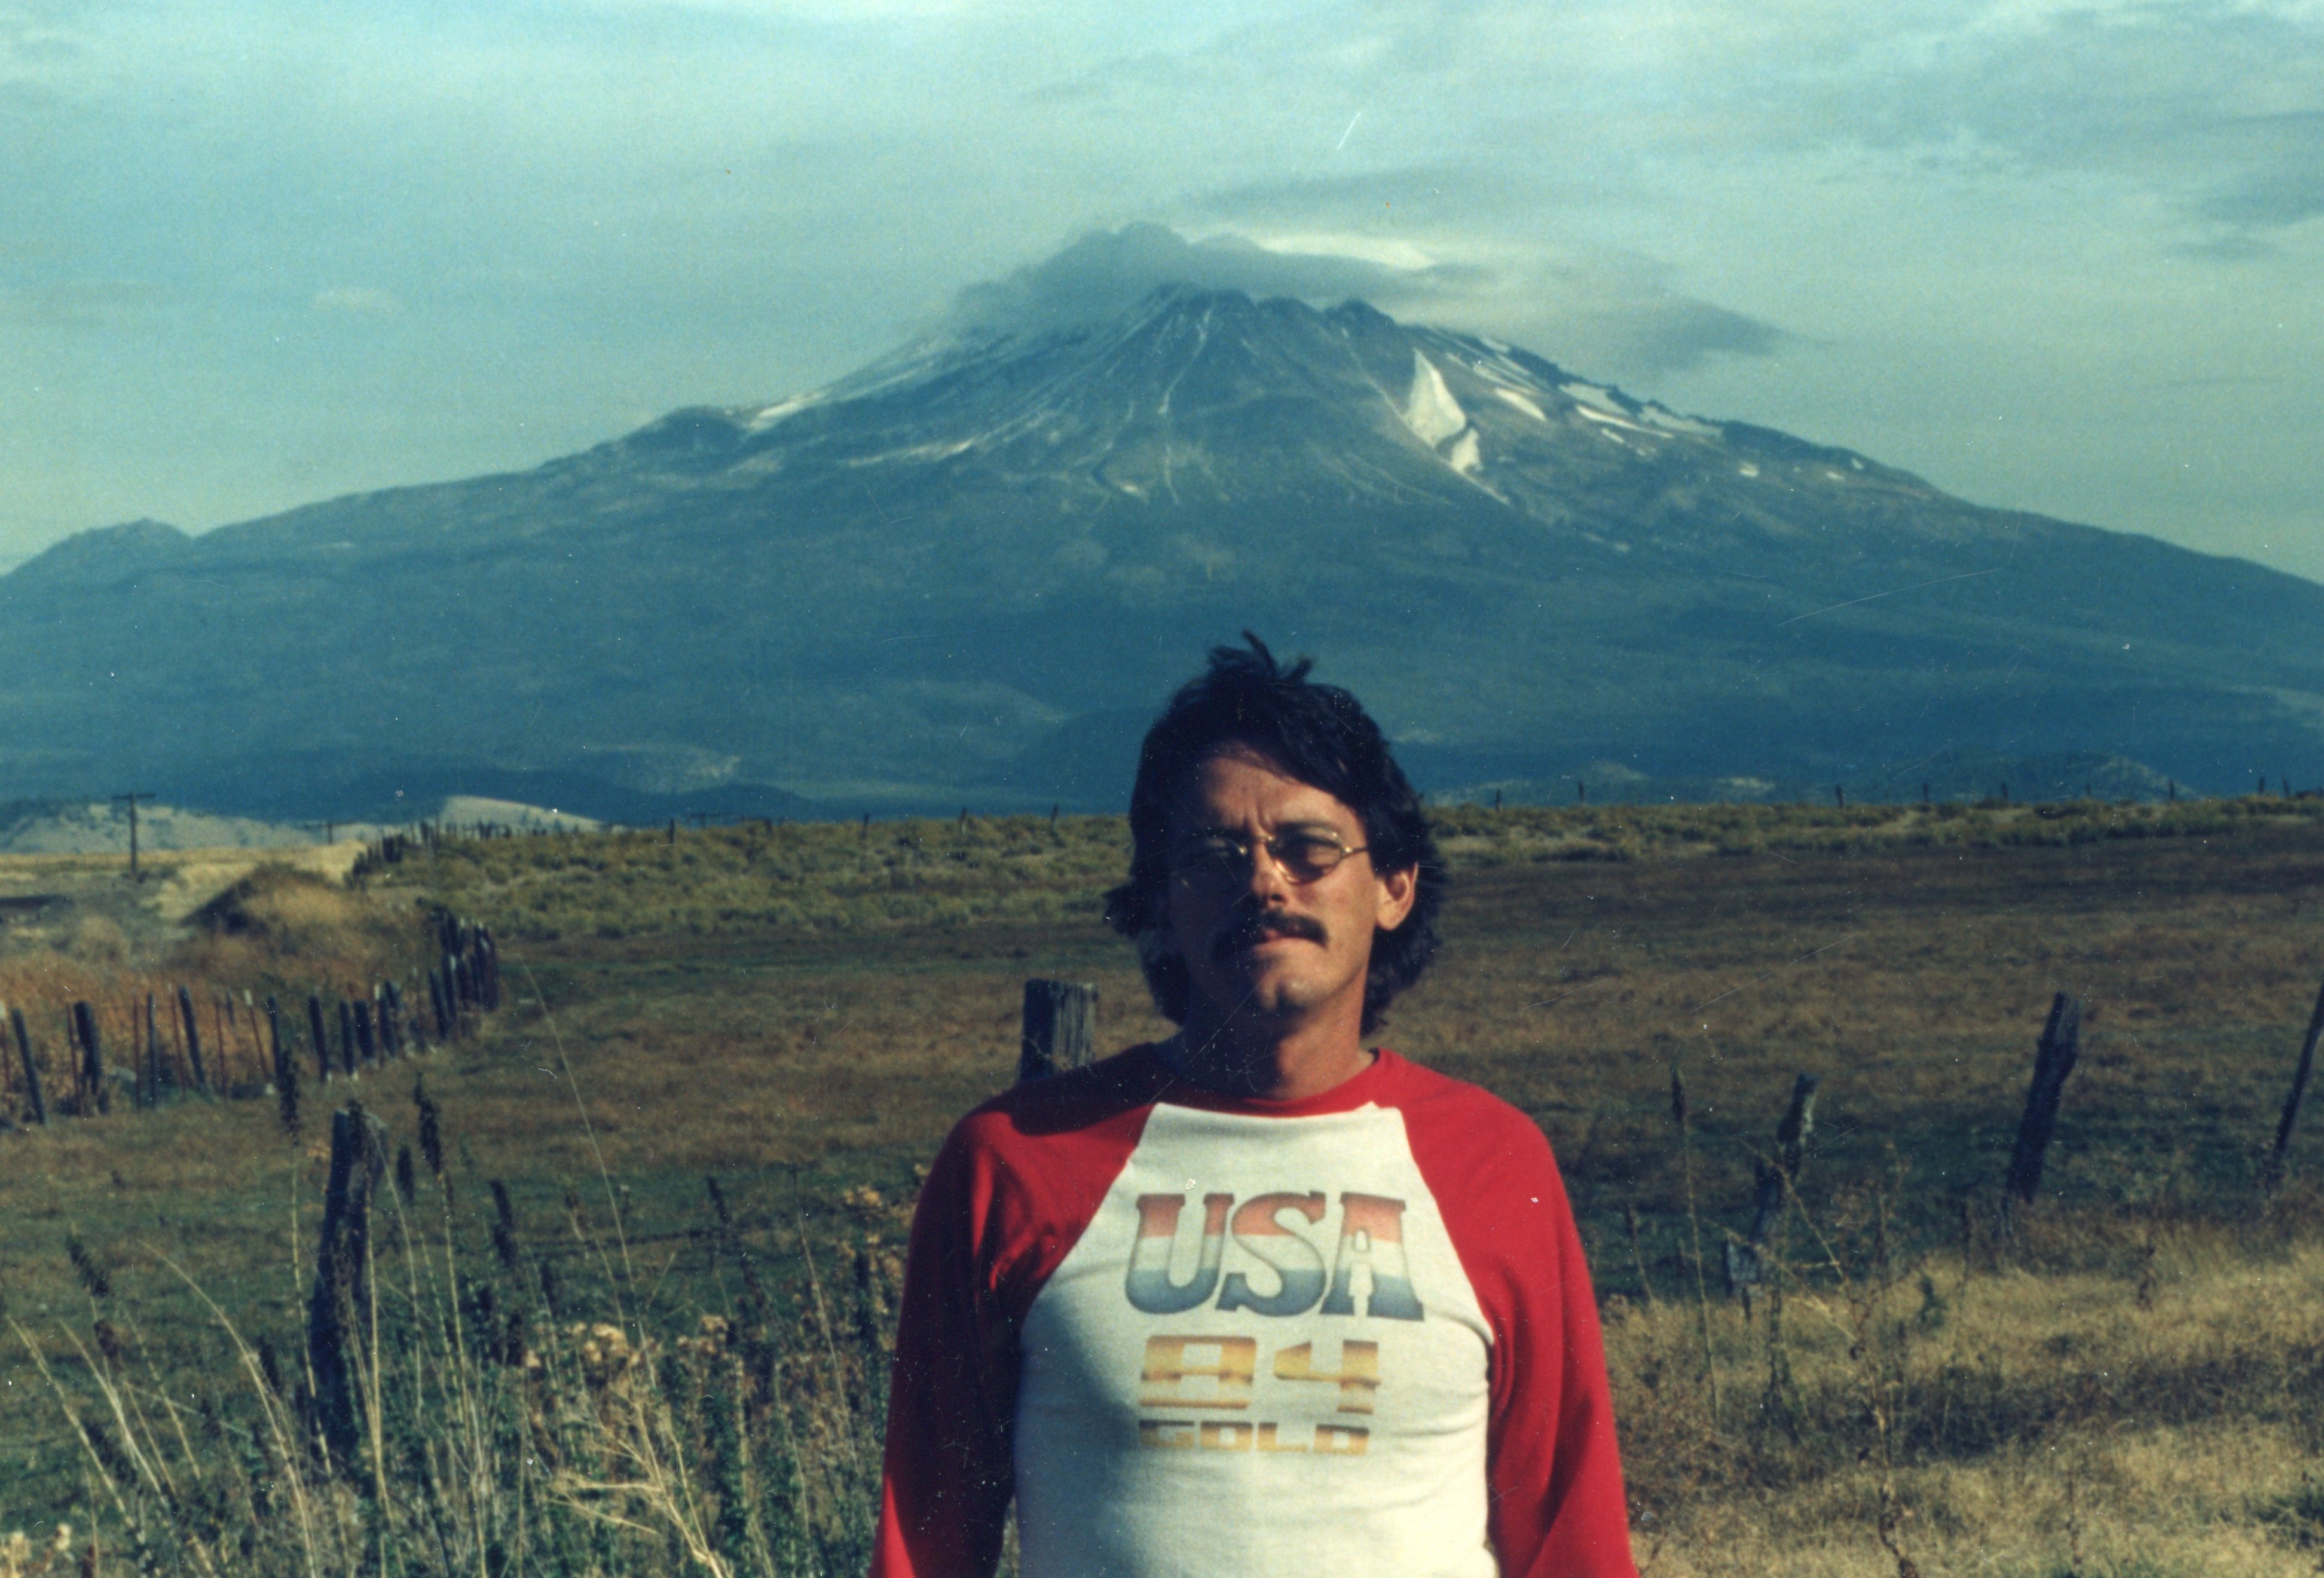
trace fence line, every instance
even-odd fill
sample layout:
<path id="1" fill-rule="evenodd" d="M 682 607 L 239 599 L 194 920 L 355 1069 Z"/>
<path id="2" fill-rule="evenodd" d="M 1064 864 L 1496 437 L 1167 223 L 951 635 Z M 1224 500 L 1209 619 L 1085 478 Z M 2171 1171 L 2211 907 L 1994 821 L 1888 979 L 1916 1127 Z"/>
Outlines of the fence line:
<path id="1" fill-rule="evenodd" d="M 261 1006 L 253 991 L 189 983 L 83 997 L 42 1007 L 24 1001 L 0 1003 L 0 1128 L 109 1113 L 117 1096 L 132 1110 L 150 1111 L 179 1099 L 277 1100 L 288 1122 L 295 1121 L 300 1061 L 310 1057 L 315 1078 L 327 1084 L 465 1039 L 501 1006 L 503 990 L 497 946 L 489 927 L 444 914 L 430 925 L 436 959 L 425 970 L 427 1011 L 405 993 L 408 981 L 379 980 L 365 988 L 319 987 L 307 997 L 307 1046 L 286 1029 L 279 1000 L 269 994 Z M 207 1038 L 197 1002 L 207 1000 L 212 1009 Z M 54 1036 L 34 1028 L 54 1024 Z"/>

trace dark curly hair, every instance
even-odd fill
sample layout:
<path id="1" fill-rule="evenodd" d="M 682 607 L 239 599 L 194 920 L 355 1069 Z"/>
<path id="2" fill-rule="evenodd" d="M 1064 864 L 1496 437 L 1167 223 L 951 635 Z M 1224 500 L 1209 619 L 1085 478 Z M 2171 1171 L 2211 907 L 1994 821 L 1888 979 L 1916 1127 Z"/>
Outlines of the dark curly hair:
<path id="1" fill-rule="evenodd" d="M 1224 744 L 1241 742 L 1260 751 L 1290 776 L 1332 794 L 1359 815 L 1375 871 L 1416 872 L 1415 903 L 1401 926 L 1375 933 L 1363 1004 L 1362 1031 L 1368 1035 L 1379 1025 L 1392 999 L 1421 979 L 1439 945 L 1434 925 L 1447 881 L 1416 793 L 1391 754 L 1380 729 L 1347 689 L 1308 681 L 1312 658 L 1284 668 L 1255 633 L 1244 632 L 1247 649 L 1223 646 L 1211 650 L 1206 671 L 1182 687 L 1144 738 L 1129 810 L 1134 851 L 1128 880 L 1105 896 L 1108 924 L 1137 944 L 1145 977 L 1159 1010 L 1174 1022 L 1184 1022 L 1188 1004 L 1189 979 L 1184 961 L 1162 948 L 1159 923 L 1168 870 L 1169 819 L 1185 776 Z"/>

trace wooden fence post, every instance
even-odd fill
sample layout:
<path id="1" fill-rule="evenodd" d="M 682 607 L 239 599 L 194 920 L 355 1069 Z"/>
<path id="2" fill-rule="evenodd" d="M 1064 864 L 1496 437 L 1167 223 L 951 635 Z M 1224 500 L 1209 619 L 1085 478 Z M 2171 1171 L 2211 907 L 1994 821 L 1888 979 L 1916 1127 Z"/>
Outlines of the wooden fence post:
<path id="1" fill-rule="evenodd" d="M 272 1088 L 277 1099 L 279 1120 L 286 1135 L 296 1138 L 301 1127 L 298 1068 L 295 1058 L 284 1043 L 280 1027 L 279 1003 L 271 993 L 264 1002 L 271 1039 L 274 1077 Z"/>
<path id="2" fill-rule="evenodd" d="M 16 1033 L 16 1056 L 24 1064 L 24 1094 L 30 1103 L 33 1123 L 46 1123 L 49 1120 L 49 1097 L 41 1090 L 41 1066 L 32 1061 L 32 1036 L 24 1027 L 24 1010 L 12 1007 L 8 1011 L 8 1028 Z"/>
<path id="3" fill-rule="evenodd" d="M 183 1024 L 193 1083 L 198 1088 L 208 1089 L 210 1084 L 200 1041 L 198 1018 L 189 988 L 181 984 L 175 991 Z M 223 1057 L 223 1041 L 219 1049 Z"/>
<path id="4" fill-rule="evenodd" d="M 330 1168 L 307 1328 L 309 1365 L 314 1376 L 318 1423 L 336 1468 L 344 1472 L 354 1466 L 360 1437 L 355 1381 L 348 1350 L 368 1302 L 366 1287 L 370 1196 L 384 1166 L 383 1149 L 361 1105 L 353 1103 L 332 1117 Z"/>
<path id="5" fill-rule="evenodd" d="M 264 1001 L 264 1011 L 271 1044 L 272 1066 L 278 1088 L 290 1067 L 281 1029 L 279 1000 L 271 993 Z"/>
<path id="6" fill-rule="evenodd" d="M 2041 1179 L 2046 1151 L 2053 1132 L 2064 1084 L 2079 1057 L 2081 1006 L 2073 995 L 2057 992 L 2040 1041 L 2007 1181 L 2007 1194 L 2029 1204 L 2034 1199 Z"/>
<path id="7" fill-rule="evenodd" d="M 1098 991 L 1095 985 L 1033 978 L 1025 983 L 1019 1082 L 1045 1077 L 1082 1066 L 1093 1060 Z"/>
<path id="8" fill-rule="evenodd" d="M 496 943 L 488 928 L 477 927 L 474 943 L 479 1005 L 485 1011 L 496 1011 L 501 1005 L 502 985 Z"/>
<path id="9" fill-rule="evenodd" d="M 44 1125 L 48 1122 L 48 1113 L 39 1070 L 30 1043 L 27 1025 L 21 1009 L 12 1006 L 7 1010 L 7 1016 L 25 1076 L 31 1121 Z"/>
<path id="10" fill-rule="evenodd" d="M 1820 1076 L 1800 1073 L 1795 1078 L 1787 1111 L 1776 1128 L 1776 1158 L 1757 1163 L 1754 1219 L 1744 1241 L 1726 1244 L 1725 1269 L 1730 1292 L 1740 1294 L 1748 1303 L 1749 1288 L 1761 1283 L 1764 1276 L 1760 1252 L 1782 1211 L 1787 1189 L 1794 1186 L 1803 1167 L 1805 1144 L 1812 1130 L 1814 1100 L 1820 1085 Z"/>
<path id="11" fill-rule="evenodd" d="M 2319 987 L 2319 995 L 2306 1030 L 2292 1084 L 2283 1105 L 2267 1170 L 2268 1182 L 2272 1185 L 2282 1177 L 2285 1165 L 2285 1159 L 2311 1071 L 2319 1037 L 2324 1037 L 2324 987 Z"/>
<path id="12" fill-rule="evenodd" d="M 328 1084 L 332 1073 L 332 1063 L 324 1018 L 318 994 L 310 993 L 308 1003 L 309 1028 L 320 1083 Z"/>
<path id="13" fill-rule="evenodd" d="M 85 1116 L 91 1106 L 102 1112 L 113 1112 L 113 1093 L 105 1088 L 105 1044 L 97 1032 L 97 1010 L 84 1001 L 72 1004 L 72 1033 L 79 1039 L 81 1076 L 88 1085 L 88 1095 L 80 1109 Z"/>

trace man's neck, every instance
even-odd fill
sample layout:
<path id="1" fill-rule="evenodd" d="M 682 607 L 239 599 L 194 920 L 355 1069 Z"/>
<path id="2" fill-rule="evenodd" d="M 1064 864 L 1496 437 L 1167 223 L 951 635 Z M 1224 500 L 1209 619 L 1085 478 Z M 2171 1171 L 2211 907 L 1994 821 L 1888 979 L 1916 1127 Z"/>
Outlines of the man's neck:
<path id="1" fill-rule="evenodd" d="M 1278 1101 L 1299 1101 L 1325 1093 L 1366 1070 L 1377 1057 L 1361 1043 L 1359 1021 L 1280 1027 L 1250 1017 L 1217 1021 L 1199 1012 L 1191 1013 L 1184 1028 L 1161 1046 L 1163 1058 L 1182 1078 L 1221 1094 Z"/>

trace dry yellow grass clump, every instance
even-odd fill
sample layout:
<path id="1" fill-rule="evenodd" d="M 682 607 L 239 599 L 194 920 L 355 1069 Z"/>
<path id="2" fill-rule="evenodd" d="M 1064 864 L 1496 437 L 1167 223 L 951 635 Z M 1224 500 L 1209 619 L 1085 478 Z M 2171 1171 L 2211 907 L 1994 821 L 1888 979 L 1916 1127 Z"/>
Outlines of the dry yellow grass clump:
<path id="1" fill-rule="evenodd" d="M 1893 1578 L 1906 1560 L 1923 1574 L 1997 1573 L 2050 1578 L 2314 1573 L 2324 1547 L 2324 1248 L 2313 1232 L 2313 1192 L 2253 1232 L 2147 1224 L 2140 1250 L 2120 1274 L 2043 1268 L 2036 1242 L 2060 1249 L 2126 1225 L 2088 1219 L 2042 1224 L 2015 1243 L 1987 1244 L 1975 1263 L 1948 1252 L 1891 1267 L 1797 1264 L 1779 1306 L 1619 1302 L 1608 1314 L 1609 1354 L 1634 1491 L 1644 1504 L 1635 1542 L 1650 1572 L 1694 1575 L 1790 1573 Z"/>

